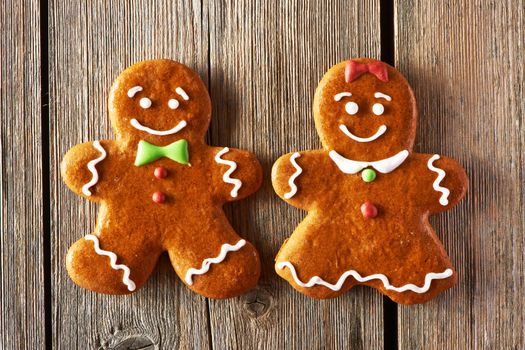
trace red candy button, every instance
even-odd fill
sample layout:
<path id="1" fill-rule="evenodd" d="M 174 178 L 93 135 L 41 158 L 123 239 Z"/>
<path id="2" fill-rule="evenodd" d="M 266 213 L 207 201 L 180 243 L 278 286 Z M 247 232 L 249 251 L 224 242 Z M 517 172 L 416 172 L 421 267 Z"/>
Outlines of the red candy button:
<path id="1" fill-rule="evenodd" d="M 154 171 L 154 176 L 159 179 L 162 179 L 167 177 L 167 170 L 163 167 L 156 167 Z"/>
<path id="2" fill-rule="evenodd" d="M 165 195 L 161 192 L 158 191 L 154 193 L 153 192 L 152 199 L 155 203 L 160 203 L 158 204 L 165 202 Z"/>
<path id="3" fill-rule="evenodd" d="M 361 207 L 361 212 L 364 217 L 368 219 L 376 217 L 378 213 L 378 209 L 375 206 L 375 205 L 368 201 L 364 203 L 363 203 Z"/>

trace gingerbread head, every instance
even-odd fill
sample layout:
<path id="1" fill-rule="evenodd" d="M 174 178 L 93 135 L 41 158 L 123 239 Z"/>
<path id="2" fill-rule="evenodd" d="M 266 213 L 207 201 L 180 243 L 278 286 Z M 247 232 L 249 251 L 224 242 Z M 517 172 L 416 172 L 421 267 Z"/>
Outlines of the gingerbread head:
<path id="1" fill-rule="evenodd" d="M 198 141 L 203 142 L 211 117 L 211 101 L 205 85 L 196 72 L 177 62 L 169 60 L 153 60 L 140 62 L 129 67 L 121 73 L 112 86 L 109 98 L 109 116 L 118 140 L 132 142 L 141 139 L 157 144 L 166 144 L 182 138 L 192 141 Z"/>
<path id="2" fill-rule="evenodd" d="M 417 113 L 415 100 L 412 90 L 404 77 L 394 68 L 385 63 L 370 59 L 357 59 L 339 63 L 330 69 L 322 79 L 316 91 L 314 99 L 314 112 L 315 124 L 323 145 L 327 149 L 334 149 L 342 155 L 349 158 L 361 160 L 374 159 L 381 159 L 404 150 L 411 150 L 415 137 Z"/>
<path id="3" fill-rule="evenodd" d="M 451 208 L 464 196 L 467 186 L 466 176 L 461 166 L 451 159 L 444 156 L 414 153 L 412 149 L 416 126 L 416 106 L 413 92 L 404 77 L 394 68 L 380 61 L 360 58 L 339 63 L 326 73 L 316 90 L 313 109 L 316 127 L 323 146 L 322 150 L 296 152 L 282 156 L 275 163 L 272 170 L 272 183 L 277 194 L 290 204 L 308 211 L 308 215 L 283 245 L 276 258 L 276 271 L 299 291 L 314 298 L 330 298 L 340 295 L 357 284 L 363 284 L 376 288 L 397 302 L 406 304 L 426 302 L 456 282 L 456 274 L 444 249 L 428 221 L 428 216 Z"/>
<path id="4" fill-rule="evenodd" d="M 222 209 L 223 203 L 241 199 L 255 192 L 261 184 L 262 174 L 260 164 L 254 155 L 246 151 L 225 147 L 210 147 L 203 140 L 210 121 L 211 105 L 207 90 L 197 73 L 182 64 L 168 60 L 153 60 L 136 63 L 119 75 L 111 89 L 109 100 L 109 116 L 116 134 L 116 140 L 103 140 L 75 145 L 64 157 L 61 168 L 64 181 L 76 193 L 101 205 L 95 231 L 74 243 L 67 255 L 67 269 L 71 277 L 78 285 L 101 293 L 122 294 L 133 292 L 144 285 L 154 268 L 159 255 L 166 250 L 177 274 L 189 288 L 208 297 L 223 298 L 237 295 L 253 287 L 257 282 L 260 271 L 260 262 L 254 246 L 239 237 L 230 225 Z"/>

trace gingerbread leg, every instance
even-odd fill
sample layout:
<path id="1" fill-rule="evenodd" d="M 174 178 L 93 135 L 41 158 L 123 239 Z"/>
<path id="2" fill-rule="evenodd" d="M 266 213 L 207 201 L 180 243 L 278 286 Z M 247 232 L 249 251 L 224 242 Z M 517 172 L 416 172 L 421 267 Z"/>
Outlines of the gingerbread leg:
<path id="1" fill-rule="evenodd" d="M 389 279 L 384 281 L 374 280 L 366 284 L 378 289 L 394 301 L 401 304 L 408 304 L 425 303 L 452 286 L 457 282 L 457 275 L 443 246 L 433 233 L 429 232 L 413 235 L 406 234 L 403 241 L 405 259 L 396 259 L 396 256 L 387 257 L 388 265 L 383 267 L 383 272 Z M 399 242 L 392 241 L 389 245 L 392 247 Z M 397 247 L 391 251 L 401 251 L 401 248 Z"/>
<path id="2" fill-rule="evenodd" d="M 104 234 L 90 234 L 78 240 L 69 250 L 67 256 L 67 270 L 73 281 L 80 286 L 96 292 L 108 294 L 129 294 L 142 287 L 153 270 L 161 251 L 155 243 L 137 239 L 131 241 L 129 233 L 119 235 L 115 232 Z"/>
<path id="3" fill-rule="evenodd" d="M 202 222 L 193 222 L 189 226 L 192 232 L 169 241 L 167 249 L 175 271 L 188 287 L 200 294 L 212 298 L 227 298 L 239 295 L 251 289 L 256 285 L 260 275 L 260 259 L 257 251 L 251 243 L 238 236 L 222 213 L 213 215 L 213 220 L 202 220 Z"/>
<path id="4" fill-rule="evenodd" d="M 350 244 L 341 234 L 334 234 L 337 230 L 330 229 L 330 220 L 325 220 L 310 213 L 292 235 L 282 246 L 276 258 L 275 268 L 278 275 L 287 280 L 295 289 L 308 296 L 319 299 L 334 298 L 344 293 L 354 286 L 357 282 L 352 278 L 341 278 L 348 264 L 345 263 L 351 255 L 352 251 Z"/>
<path id="5" fill-rule="evenodd" d="M 455 271 L 451 268 L 445 268 L 442 272 L 436 273 L 421 273 L 419 280 L 422 281 L 418 284 L 413 284 L 410 289 L 400 292 L 393 290 L 386 289 L 383 285 L 377 285 L 375 286 L 391 299 L 397 303 L 402 304 L 419 304 L 427 302 L 445 290 L 451 288 L 457 281 L 457 276 Z M 401 289 L 403 286 L 401 288 L 397 287 L 395 288 Z"/>

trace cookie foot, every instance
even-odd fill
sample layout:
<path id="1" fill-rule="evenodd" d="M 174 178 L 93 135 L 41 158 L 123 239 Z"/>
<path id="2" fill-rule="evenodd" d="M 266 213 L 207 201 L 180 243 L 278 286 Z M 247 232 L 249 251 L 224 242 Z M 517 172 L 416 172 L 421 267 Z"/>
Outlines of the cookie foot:
<path id="1" fill-rule="evenodd" d="M 407 291 L 400 293 L 390 290 L 386 290 L 383 288 L 378 288 L 381 292 L 387 296 L 393 301 L 399 304 L 411 305 L 412 304 L 420 304 L 425 303 L 436 297 L 436 296 L 455 285 L 457 281 L 457 275 L 455 272 L 453 275 L 445 279 L 435 280 L 432 281 L 431 286 L 427 292 L 423 293 L 416 293 L 411 291 Z"/>
<path id="2" fill-rule="evenodd" d="M 189 269 L 181 276 L 188 287 L 194 291 L 206 297 L 222 299 L 237 296 L 244 293 L 256 286 L 260 275 L 260 259 L 257 251 L 251 243 L 241 239 L 235 244 L 224 244 L 217 255 L 206 259 L 199 265 Z M 170 252 L 170 258 L 174 261 L 175 255 Z"/>
<path id="3" fill-rule="evenodd" d="M 97 236 L 90 234 L 78 240 L 69 250 L 67 254 L 66 261 L 67 270 L 72 280 L 78 285 L 84 288 L 97 292 L 107 294 L 129 294 L 140 288 L 145 282 L 151 273 L 156 263 L 158 256 L 151 253 L 152 250 L 142 249 L 143 251 L 137 251 L 130 245 L 123 244 L 118 247 L 109 247 L 108 245 L 111 241 L 105 242 Z M 142 260 L 147 256 L 151 258 Z"/>

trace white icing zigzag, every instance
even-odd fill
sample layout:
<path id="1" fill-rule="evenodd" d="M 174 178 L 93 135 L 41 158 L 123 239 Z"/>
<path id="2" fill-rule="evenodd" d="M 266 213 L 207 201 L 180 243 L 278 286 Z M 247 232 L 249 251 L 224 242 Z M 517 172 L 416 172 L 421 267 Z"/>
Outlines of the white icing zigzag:
<path id="1" fill-rule="evenodd" d="M 427 165 L 430 170 L 438 174 L 438 176 L 433 183 L 433 187 L 435 191 L 443 193 L 442 194 L 438 202 L 443 206 L 448 205 L 448 197 L 450 193 L 450 190 L 444 187 L 440 186 L 441 181 L 443 180 L 446 174 L 444 170 L 441 169 L 434 166 L 433 163 L 434 161 L 439 159 L 440 157 L 437 153 L 428 160 Z"/>
<path id="2" fill-rule="evenodd" d="M 289 268 L 294 280 L 299 286 L 309 288 L 315 285 L 322 285 L 334 291 L 340 290 L 348 276 L 351 276 L 359 282 L 365 282 L 376 279 L 380 280 L 387 290 L 393 290 L 400 293 L 409 290 L 420 294 L 428 291 L 430 287 L 432 280 L 439 279 L 444 279 L 450 277 L 453 273 L 452 269 L 447 269 L 441 273 L 428 273 L 425 278 L 425 282 L 423 286 L 419 287 L 413 284 L 407 284 L 400 287 L 392 286 L 386 276 L 382 274 L 375 274 L 363 277 L 355 270 L 350 270 L 343 273 L 340 277 L 336 284 L 330 284 L 318 276 L 313 276 L 306 284 L 299 280 L 295 268 L 289 261 L 277 263 L 277 267 L 280 269 Z"/>
<path id="3" fill-rule="evenodd" d="M 110 258 L 110 263 L 111 267 L 115 270 L 123 270 L 124 272 L 122 282 L 127 286 L 129 291 L 133 291 L 137 288 L 135 284 L 130 278 L 130 269 L 126 265 L 120 264 L 116 264 L 117 260 L 117 255 L 110 251 L 102 250 L 100 247 L 98 237 L 91 234 L 85 236 L 85 240 L 90 240 L 94 242 L 94 246 L 95 252 L 99 255 L 106 256 Z"/>
<path id="4" fill-rule="evenodd" d="M 92 194 L 90 190 L 90 186 L 91 187 L 97 183 L 99 178 L 97 170 L 95 166 L 105 158 L 107 154 L 103 147 L 101 145 L 99 141 L 94 141 L 93 144 L 94 148 L 96 148 L 101 154 L 101 156 L 95 159 L 90 161 L 87 166 L 90 171 L 92 174 L 92 179 L 82 187 L 82 192 L 87 196 L 91 196 Z"/>
<path id="5" fill-rule="evenodd" d="M 291 189 L 290 191 L 284 194 L 284 199 L 289 199 L 293 197 L 297 192 L 297 187 L 295 183 L 294 182 L 297 177 L 302 173 L 302 168 L 297 164 L 296 159 L 300 157 L 300 153 L 296 152 L 290 157 L 290 161 L 296 170 L 296 171 L 289 179 L 288 183 Z"/>
<path id="6" fill-rule="evenodd" d="M 215 159 L 216 163 L 227 165 L 231 167 L 224 173 L 223 177 L 223 181 L 226 183 L 235 185 L 230 194 L 233 198 L 237 197 L 238 191 L 241 187 L 242 183 L 239 179 L 231 178 L 230 175 L 237 169 L 237 164 L 233 161 L 225 160 L 220 157 L 229 152 L 229 148 L 226 147 L 216 154 Z"/>
<path id="7" fill-rule="evenodd" d="M 227 253 L 233 251 L 237 251 L 245 245 L 246 241 L 244 239 L 240 239 L 235 245 L 227 244 L 223 244 L 221 247 L 220 253 L 217 257 L 213 258 L 208 258 L 203 261 L 200 269 L 191 268 L 187 270 L 186 274 L 185 281 L 188 285 L 193 285 L 192 275 L 202 275 L 208 272 L 212 264 L 217 264 L 222 262 L 226 257 Z"/>

